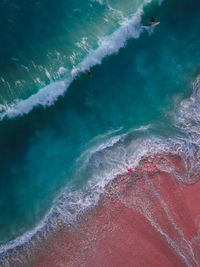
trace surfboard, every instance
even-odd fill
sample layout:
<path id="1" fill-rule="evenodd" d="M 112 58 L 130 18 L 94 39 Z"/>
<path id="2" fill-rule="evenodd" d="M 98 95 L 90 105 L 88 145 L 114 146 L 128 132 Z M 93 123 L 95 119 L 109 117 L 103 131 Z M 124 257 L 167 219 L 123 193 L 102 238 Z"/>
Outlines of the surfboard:
<path id="1" fill-rule="evenodd" d="M 155 22 L 150 25 L 152 27 L 157 25 L 161 23 L 159 22 Z"/>

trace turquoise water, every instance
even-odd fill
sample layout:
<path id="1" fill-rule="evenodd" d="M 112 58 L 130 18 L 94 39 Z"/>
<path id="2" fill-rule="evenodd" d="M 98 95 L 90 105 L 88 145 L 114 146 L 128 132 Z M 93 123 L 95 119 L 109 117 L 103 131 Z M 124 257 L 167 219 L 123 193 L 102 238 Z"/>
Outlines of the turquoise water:
<path id="1" fill-rule="evenodd" d="M 123 1 L 123 5 L 116 1 L 110 1 L 106 4 L 100 4 L 96 1 L 87 0 L 82 2 L 75 0 L 61 1 L 57 5 L 54 0 L 38 1 L 27 1 L 21 2 L 17 0 L 7 1 L 9 0 L 1 1 L 0 7 L 2 16 L 1 17 L 2 32 L 0 48 L 1 53 L 0 78 L 1 91 L 0 104 L 7 104 L 18 98 L 25 99 L 43 87 L 61 78 L 86 55 L 90 49 L 97 46 L 97 42 L 100 37 L 111 33 L 118 24 L 122 17 L 135 12 L 142 0 L 136 0 L 130 7 L 130 1 Z"/>
<path id="2" fill-rule="evenodd" d="M 199 13 L 200 5 L 199 1 L 176 0 L 178 1 L 166 0 L 161 3 L 154 1 L 146 5 L 140 21 L 140 15 L 133 16 L 143 1 L 59 1 L 61 2 L 37 0 L 23 3 L 19 1 L 2 1 L 0 5 L 3 14 L 1 24 L 5 26 L 2 30 L 2 41 L 0 45 L 1 61 L 0 69 L 1 85 L 0 97 L 3 116 L 0 125 L 0 215 L 0 243 L 3 244 L 33 229 L 49 211 L 57 197 L 64 192 L 66 205 L 71 201 L 67 198 L 74 190 L 83 190 L 88 181 L 99 184 L 106 175 L 110 176 L 121 170 L 126 170 L 131 162 L 129 156 L 137 151 L 135 146 L 126 150 L 128 144 L 140 137 L 161 136 L 165 139 L 180 134 L 172 122 L 172 114 L 176 112 L 178 103 L 184 98 L 189 97 L 192 91 L 192 83 L 199 73 L 200 65 Z M 132 37 L 125 31 L 118 32 L 132 18 L 137 19 L 130 28 L 134 33 Z M 162 23 L 152 30 L 141 25 L 147 25 L 152 15 Z M 53 86 L 44 94 L 40 95 L 41 89 L 48 85 Z M 92 74 L 88 76 L 83 72 L 91 67 Z M 37 95 L 37 101 L 31 98 L 32 95 Z M 99 57 L 98 62 L 94 61 L 94 56 Z M 99 47 L 106 48 L 97 53 Z M 14 106 L 15 112 L 8 112 Z M 67 82 L 72 83 L 66 90 Z M 21 105 L 16 105 L 16 98 Z M 116 31 L 119 37 L 114 38 Z M 47 103 L 43 97 L 47 97 Z M 28 98 L 28 102 L 22 102 Z M 60 91 L 60 86 L 64 88 Z M 124 138 L 125 133 L 128 137 Z"/>

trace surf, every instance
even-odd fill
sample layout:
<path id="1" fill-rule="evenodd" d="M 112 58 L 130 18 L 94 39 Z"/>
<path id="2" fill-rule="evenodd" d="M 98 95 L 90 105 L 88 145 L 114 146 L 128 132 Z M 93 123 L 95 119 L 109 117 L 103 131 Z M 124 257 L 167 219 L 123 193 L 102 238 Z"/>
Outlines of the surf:
<path id="1" fill-rule="evenodd" d="M 105 62 L 98 68 L 102 81 L 97 76 L 94 80 L 85 78 L 86 81 L 71 88 L 79 93 L 74 92 L 74 98 L 66 97 L 62 107 L 70 106 L 73 111 L 68 118 L 69 109 L 60 108 L 59 104 L 45 112 L 41 109 L 37 110 L 34 119 L 31 115 L 13 121 L 20 124 L 17 132 L 15 127 L 11 127 L 12 134 L 22 136 L 24 142 L 32 145 L 22 155 L 22 159 L 28 158 L 24 165 L 29 165 L 31 172 L 38 164 L 42 170 L 49 166 L 42 174 L 47 176 L 49 185 L 51 181 L 50 173 L 55 170 L 51 165 L 60 158 L 60 170 L 56 169 L 56 179 L 60 179 L 60 172 L 65 171 L 73 165 L 73 171 L 68 175 L 75 183 L 69 183 L 61 189 L 61 194 L 54 200 L 52 208 L 34 227 L 28 227 L 33 229 L 2 247 L 2 258 L 9 260 L 9 256 L 15 255 L 20 262 L 26 261 L 38 243 L 48 240 L 49 235 L 63 225 L 68 226 L 73 225 L 82 214 L 98 203 L 100 195 L 104 193 L 106 185 L 119 174 L 126 174 L 128 168 L 136 167 L 141 157 L 148 155 L 154 156 L 154 152 L 162 153 L 170 152 L 181 156 L 186 164 L 189 154 L 191 163 L 195 164 L 193 160 L 196 151 L 194 143 L 198 140 L 194 133 L 198 131 L 198 122 L 192 133 L 193 138 L 191 143 L 190 126 L 194 126 L 191 119 L 185 121 L 187 114 L 198 107 L 198 101 L 193 102 L 188 98 L 181 104 L 183 112 L 174 119 L 176 123 L 181 116 L 182 127 L 189 122 L 189 127 L 183 130 L 183 134 L 179 136 L 180 132 L 169 134 L 167 126 L 163 130 L 163 136 L 159 124 L 154 122 L 154 118 L 164 121 L 164 117 L 169 115 L 168 110 L 164 112 L 162 107 L 166 107 L 166 102 L 162 101 L 166 96 L 170 95 L 169 103 L 173 102 L 174 94 L 180 94 L 180 100 L 183 96 L 184 84 L 181 90 L 176 84 L 185 79 L 177 75 L 172 75 L 172 83 L 168 82 L 170 78 L 166 69 L 161 66 L 159 56 L 155 65 L 151 64 L 156 54 L 154 49 L 161 35 L 155 40 L 151 40 L 152 47 L 148 44 L 148 35 L 137 45 L 143 48 L 138 51 L 138 57 L 131 57 L 129 67 L 125 59 L 126 72 L 135 68 L 137 72 L 130 72 L 126 75 L 120 70 L 123 75 L 118 77 L 117 82 L 120 86 L 111 86 L 119 72 L 115 69 L 109 83 L 106 75 L 102 76 L 102 69 L 106 72 L 114 66 L 121 66 L 125 52 L 128 57 L 135 52 L 135 41 L 133 40 L 134 45 L 129 45 L 116 56 L 108 59 L 109 63 Z M 77 65 L 68 75 L 72 82 L 78 78 L 85 66 Z M 177 177 L 188 183 L 193 182 L 188 172 L 184 177 L 176 173 Z M 153 76 L 155 66 L 161 71 L 158 76 L 158 70 L 154 76 L 166 81 L 159 83 Z M 153 108 L 153 113 L 162 113 L 166 116 L 145 116 L 150 113 Z M 26 138 L 25 127 L 30 128 L 34 133 Z M 71 159 L 71 154 L 75 150 L 76 146 L 80 146 L 75 157 Z M 39 179 L 40 172 L 33 172 L 32 179 Z M 173 127 L 182 131 L 180 124 L 173 123 Z M 21 107 L 16 113 L 11 111 L 11 117 L 17 117 Z M 48 113 L 48 117 L 39 121 L 43 113 Z M 135 81 L 142 73 L 146 74 L 136 83 Z M 62 95 L 66 92 L 65 84 L 62 84 Z M 20 122 L 30 120 L 21 128 Z M 168 172 L 169 166 L 163 163 L 163 167 Z M 167 106 L 173 116 L 174 108 Z M 163 61 L 163 66 L 169 66 L 168 61 Z M 124 89 L 130 81 L 129 91 Z M 147 53 L 144 49 L 147 43 L 149 49 Z M 47 107 L 51 105 L 51 101 L 44 103 Z M 35 128 L 31 128 L 30 124 L 38 124 Z M 70 142 L 63 141 L 68 135 Z M 131 73 L 134 79 L 127 80 Z M 104 77 L 108 86 L 104 88 Z M 5 122 L 11 125 L 13 120 L 9 120 Z M 69 154 L 64 154 L 63 150 L 69 150 Z M 188 99 L 196 105 L 188 104 Z M 82 142 L 78 139 L 87 136 Z M 162 108 L 156 109 L 161 102 Z M 30 109 L 28 113 L 33 109 L 30 101 Z M 15 166 L 16 170 L 21 170 L 19 166 Z M 172 69 L 176 69 L 177 64 L 173 65 Z M 180 74 L 185 75 L 188 69 Z M 151 62 L 147 71 L 147 63 Z M 174 109 L 179 108 L 178 102 Z M 164 46 L 166 42 L 162 35 Z M 78 89 L 82 89 L 82 96 Z M 45 155 L 47 160 L 42 161 Z M 197 97 L 194 92 L 193 99 Z M 42 164 L 38 161 L 41 157 Z M 99 97 L 105 94 L 105 98 Z M 14 154 L 12 148 L 10 153 Z M 176 57 L 179 63 L 180 58 Z M 167 53 L 165 58 L 169 58 Z M 143 91 L 143 87 L 148 89 Z M 120 95 L 122 91 L 126 93 Z M 152 94 L 152 98 L 147 97 Z M 73 109 L 76 104 L 77 109 Z M 122 113 L 126 107 L 126 112 Z M 72 129 L 67 129 L 72 125 Z M 80 131 L 80 135 L 75 134 Z M 36 149 L 31 148 L 36 145 Z M 149 57 L 150 52 L 153 56 Z M 109 108 L 112 104 L 116 105 Z M 132 105 L 136 108 L 131 109 Z M 99 83 L 99 89 L 96 88 Z M 21 148 L 16 146 L 17 150 Z M 99 93 L 95 94 L 98 89 Z M 12 168 L 11 164 L 7 165 Z M 113 123 L 115 119 L 117 123 Z"/>
<path id="2" fill-rule="evenodd" d="M 191 130 L 187 122 L 188 118 L 187 113 L 195 108 L 195 113 L 197 112 L 200 104 L 199 97 L 197 97 L 199 93 L 199 78 L 194 83 L 193 93 L 190 98 L 181 101 L 177 110 L 174 115 L 174 124 L 186 133 L 186 137 L 173 137 L 166 139 L 161 136 L 155 135 L 133 139 L 128 136 L 132 133 L 120 134 L 122 128 L 111 131 L 91 141 L 92 145 L 90 149 L 87 153 L 87 158 L 83 152 L 78 161 L 84 162 L 81 172 L 85 178 L 88 167 L 103 162 L 103 166 L 96 171 L 96 167 L 88 173 L 88 179 L 83 189 L 79 190 L 69 187 L 63 188 L 62 194 L 55 199 L 53 205 L 42 221 L 32 230 L 13 240 L 4 245 L 0 245 L 0 263 L 6 266 L 10 266 L 10 260 L 21 248 L 23 253 L 13 260 L 15 263 L 28 264 L 30 259 L 29 254 L 29 250 L 34 248 L 47 240 L 50 233 L 57 231 L 60 225 L 70 226 L 74 224 L 81 215 L 89 209 L 97 205 L 101 195 L 105 192 L 106 186 L 119 175 L 123 175 L 127 173 L 129 167 L 136 168 L 143 157 L 154 157 L 155 155 L 165 153 L 180 156 L 186 166 L 191 168 L 187 168 L 187 173 L 180 175 L 175 172 L 174 175 L 184 183 L 189 184 L 196 182 L 191 174 L 198 173 L 200 169 L 200 165 L 194 162 L 197 158 L 196 149 L 193 149 L 193 143 L 195 139 L 199 150 L 200 146 L 200 139 L 196 139 L 197 135 L 197 131 Z M 150 130 L 150 125 L 140 127 L 133 130 L 131 132 L 146 131 Z M 162 170 L 169 172 L 174 172 L 174 170 L 169 168 L 167 162 L 162 162 Z M 101 140 L 100 145 L 95 145 L 98 140 Z M 101 141 L 108 137 L 107 143 Z M 188 159 L 191 163 L 188 166 Z M 186 106 L 186 102 L 191 104 Z M 190 153 L 190 157 L 188 158 L 188 153 Z M 196 122 L 198 123 L 199 116 Z"/>
<path id="3" fill-rule="evenodd" d="M 115 31 L 111 35 L 100 38 L 98 42 L 98 48 L 94 50 L 89 51 L 89 54 L 78 65 L 74 66 L 72 70 L 67 72 L 64 79 L 60 81 L 52 82 L 48 85 L 39 90 L 38 92 L 32 95 L 28 98 L 23 100 L 17 99 L 11 104 L 2 104 L 0 107 L 0 121 L 5 117 L 12 118 L 24 115 L 29 113 L 34 107 L 39 106 L 47 107 L 52 105 L 56 102 L 59 97 L 64 95 L 71 84 L 78 76 L 94 66 L 101 63 L 103 59 L 107 56 L 117 53 L 119 49 L 125 47 L 127 41 L 132 38 L 137 39 L 140 35 L 145 30 L 141 23 L 141 18 L 143 14 L 143 9 L 146 5 L 150 4 L 152 0 L 145 0 L 138 8 L 135 14 L 131 15 L 130 18 L 126 18 L 121 22 L 121 26 Z"/>

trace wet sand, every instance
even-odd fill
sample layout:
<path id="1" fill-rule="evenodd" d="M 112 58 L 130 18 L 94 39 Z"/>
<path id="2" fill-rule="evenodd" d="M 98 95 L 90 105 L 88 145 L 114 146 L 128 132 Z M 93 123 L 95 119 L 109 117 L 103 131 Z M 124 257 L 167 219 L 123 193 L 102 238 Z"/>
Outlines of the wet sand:
<path id="1" fill-rule="evenodd" d="M 78 223 L 69 229 L 64 229 L 60 232 L 49 242 L 49 246 L 44 253 L 40 253 L 33 265 L 34 267 L 55 266 L 117 266 L 200 266 L 200 183 L 198 174 L 195 178 L 196 183 L 183 183 L 180 178 L 186 173 L 184 165 L 180 157 L 172 155 L 157 154 L 156 156 L 143 158 L 136 169 L 132 173 L 119 176 L 108 185 L 105 194 L 101 196 L 98 206 L 92 209 L 79 218 Z"/>

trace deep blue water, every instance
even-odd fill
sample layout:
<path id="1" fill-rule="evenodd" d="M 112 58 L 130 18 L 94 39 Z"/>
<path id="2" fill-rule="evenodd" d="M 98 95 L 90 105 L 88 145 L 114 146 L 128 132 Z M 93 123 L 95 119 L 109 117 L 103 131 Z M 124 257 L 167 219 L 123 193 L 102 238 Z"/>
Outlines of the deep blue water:
<path id="1" fill-rule="evenodd" d="M 70 192 L 83 189 L 88 182 L 99 184 L 107 175 L 110 177 L 118 172 L 126 170 L 136 156 L 137 147 L 133 145 L 127 150 L 127 145 L 139 137 L 162 136 L 165 140 L 180 133 L 173 124 L 172 115 L 176 113 L 177 105 L 183 98 L 189 97 L 192 91 L 192 83 L 199 73 L 200 63 L 199 13 L 200 9 L 200 2 L 196 0 L 191 1 L 183 0 L 164 0 L 161 5 L 155 0 L 145 6 L 143 15 L 134 16 L 143 1 L 71 1 L 32 1 L 4 1 L 0 3 L 1 16 L 0 69 L 1 88 L 0 95 L 1 108 L 0 139 L 0 243 L 4 244 L 32 229 L 41 221 L 53 205 L 53 201 L 61 194 L 68 192 L 65 205 L 69 204 Z M 162 23 L 152 30 L 141 25 L 147 25 L 152 15 Z M 132 37 L 125 31 L 118 32 L 126 23 L 131 25 L 129 30 L 135 33 Z M 87 68 L 93 73 L 89 77 L 85 73 Z M 39 93 L 49 85 L 44 95 Z M 80 71 L 73 76 L 72 69 Z M 132 25 L 131 18 L 138 18 Z M 99 57 L 99 65 L 93 58 Z M 121 39 L 123 48 L 118 49 Z M 67 89 L 67 82 L 73 80 Z M 98 47 L 103 47 L 98 54 Z M 130 159 L 129 154 L 135 155 Z M 125 133 L 128 137 L 124 138 Z"/>

